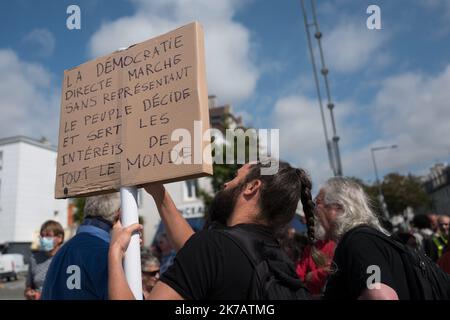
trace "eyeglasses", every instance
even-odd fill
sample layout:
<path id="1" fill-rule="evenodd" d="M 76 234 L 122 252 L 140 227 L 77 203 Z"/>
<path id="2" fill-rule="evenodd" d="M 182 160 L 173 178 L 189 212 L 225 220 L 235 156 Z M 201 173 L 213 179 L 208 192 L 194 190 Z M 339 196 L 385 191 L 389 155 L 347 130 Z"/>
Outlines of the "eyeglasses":
<path id="1" fill-rule="evenodd" d="M 154 277 L 161 272 L 159 271 L 161 270 L 157 270 L 153 271 L 145 271 L 141 272 L 145 275 L 149 275 L 148 276 Z"/>
<path id="2" fill-rule="evenodd" d="M 333 208 L 333 207 L 337 209 L 342 209 L 342 205 L 341 205 L 337 203 L 328 203 L 330 204 L 325 203 L 323 199 L 319 199 L 317 198 L 313 200 L 313 203 L 316 208 L 317 207 L 321 205 L 326 208 Z"/>

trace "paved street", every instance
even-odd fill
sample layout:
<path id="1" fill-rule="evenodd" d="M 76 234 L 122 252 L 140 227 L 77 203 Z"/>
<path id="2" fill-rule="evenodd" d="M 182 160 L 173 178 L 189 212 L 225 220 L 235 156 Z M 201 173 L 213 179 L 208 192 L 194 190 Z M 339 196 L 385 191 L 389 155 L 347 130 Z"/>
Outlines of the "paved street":
<path id="1" fill-rule="evenodd" d="M 20 275 L 17 281 L 13 281 L 7 282 L 6 279 L 0 280 L 0 300 L 24 300 L 23 291 L 24 293 L 25 283 L 25 275 Z"/>

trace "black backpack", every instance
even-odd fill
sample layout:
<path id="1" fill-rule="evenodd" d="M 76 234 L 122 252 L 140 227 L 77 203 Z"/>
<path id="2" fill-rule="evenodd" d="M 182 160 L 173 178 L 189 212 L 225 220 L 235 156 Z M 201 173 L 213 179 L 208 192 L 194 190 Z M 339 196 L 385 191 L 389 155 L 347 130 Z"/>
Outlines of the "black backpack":
<path id="1" fill-rule="evenodd" d="M 359 227 L 351 233 L 356 231 L 368 233 L 378 237 L 393 247 L 399 253 L 403 263 L 411 300 L 450 300 L 450 276 L 446 273 L 434 262 L 426 255 L 420 251 L 396 241 L 384 234 L 370 227 Z"/>
<path id="2" fill-rule="evenodd" d="M 248 299 L 251 300 L 309 300 L 311 297 L 308 290 L 296 274 L 294 266 L 292 262 L 284 251 L 283 252 L 276 240 L 249 232 L 236 226 L 232 228 L 216 229 L 234 242 L 241 250 L 249 260 L 254 269 L 254 273 L 251 282 Z"/>

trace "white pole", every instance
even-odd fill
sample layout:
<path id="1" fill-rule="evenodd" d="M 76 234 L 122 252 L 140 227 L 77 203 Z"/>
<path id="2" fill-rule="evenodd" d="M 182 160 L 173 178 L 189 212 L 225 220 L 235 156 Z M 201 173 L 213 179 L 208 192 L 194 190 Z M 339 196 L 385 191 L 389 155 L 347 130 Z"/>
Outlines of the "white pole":
<path id="1" fill-rule="evenodd" d="M 128 248 L 125 254 L 124 263 L 124 269 L 127 281 L 133 294 L 137 300 L 143 300 L 141 270 L 140 243 L 140 239 L 139 234 L 134 234 L 131 238 Z M 137 193 L 137 187 L 120 187 L 121 203 L 121 208 L 122 212 L 121 217 L 121 222 L 124 228 L 125 227 L 138 222 Z"/>

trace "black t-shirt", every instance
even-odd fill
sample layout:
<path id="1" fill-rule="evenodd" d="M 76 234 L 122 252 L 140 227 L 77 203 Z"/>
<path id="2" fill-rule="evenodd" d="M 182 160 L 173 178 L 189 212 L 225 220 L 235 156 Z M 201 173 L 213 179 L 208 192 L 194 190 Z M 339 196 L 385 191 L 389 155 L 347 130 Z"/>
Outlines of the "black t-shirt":
<path id="1" fill-rule="evenodd" d="M 195 233 L 186 243 L 176 256 L 173 265 L 163 274 L 161 280 L 179 293 L 183 298 L 193 300 L 242 300 L 247 299 L 253 273 L 253 268 L 247 257 L 235 243 L 225 235 L 215 229 L 210 229 Z M 259 225 L 243 224 L 234 227 L 244 228 L 248 232 L 266 233 Z"/>
<path id="2" fill-rule="evenodd" d="M 332 273 L 326 285 L 324 299 L 357 299 L 368 286 L 367 283 L 368 278 L 371 277 L 369 283 L 373 283 L 375 268 L 369 266 L 378 266 L 380 273 L 380 282 L 394 289 L 401 300 L 410 299 L 407 281 L 404 271 L 403 263 L 399 253 L 387 242 L 370 233 L 353 230 L 348 236 L 344 236 L 343 240 L 339 243 L 336 249 L 332 266 L 336 271 Z"/>

